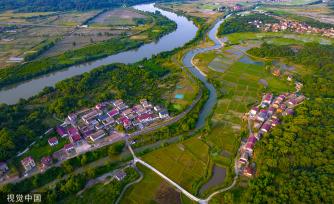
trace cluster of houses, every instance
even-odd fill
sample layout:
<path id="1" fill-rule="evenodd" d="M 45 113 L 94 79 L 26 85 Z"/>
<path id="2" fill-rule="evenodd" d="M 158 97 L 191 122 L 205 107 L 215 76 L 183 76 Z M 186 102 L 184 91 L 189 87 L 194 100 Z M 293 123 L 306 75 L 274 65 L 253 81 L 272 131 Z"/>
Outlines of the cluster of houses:
<path id="1" fill-rule="evenodd" d="M 263 30 L 267 32 L 272 32 L 289 31 L 299 33 L 319 34 L 325 37 L 334 37 L 334 28 L 316 28 L 308 25 L 304 23 L 297 22 L 295 21 L 282 20 L 278 23 L 269 24 L 265 24 L 263 27 Z"/>
<path id="2" fill-rule="evenodd" d="M 329 37 L 334 38 L 334 28 L 316 28 L 306 24 L 306 23 L 295 21 L 286 20 L 286 19 L 280 17 L 267 14 L 266 15 L 276 18 L 280 21 L 277 23 L 264 23 L 260 20 L 256 20 L 248 22 L 250 24 L 254 25 L 258 28 L 265 32 L 277 32 L 286 31 L 305 34 L 305 33 L 312 34 L 317 34 L 321 35 L 325 37 Z"/>
<path id="3" fill-rule="evenodd" d="M 269 132 L 273 128 L 277 126 L 281 123 L 281 118 L 285 116 L 292 115 L 294 114 L 294 107 L 301 103 L 305 100 L 305 96 L 294 93 L 285 93 L 280 95 L 276 97 L 271 93 L 266 93 L 263 97 L 260 105 L 254 107 L 246 114 L 248 117 L 249 123 L 251 126 L 252 132 L 247 139 L 247 140 L 240 150 L 240 158 L 238 162 L 240 168 L 246 176 L 251 176 L 254 174 L 254 170 L 249 163 L 249 161 L 253 154 L 254 147 L 257 141 L 261 139 L 263 135 Z"/>
<path id="4" fill-rule="evenodd" d="M 63 160 L 64 156 L 69 157 L 76 154 L 76 149 L 86 145 L 95 143 L 99 140 L 106 136 L 111 136 L 117 132 L 114 127 L 119 126 L 124 127 L 124 130 L 137 129 L 142 129 L 147 126 L 158 120 L 163 120 L 169 117 L 168 111 L 160 106 L 154 106 L 145 99 L 140 100 L 140 103 L 130 107 L 120 99 L 119 100 L 104 102 L 98 104 L 93 108 L 82 110 L 76 113 L 69 114 L 64 123 L 56 127 L 55 129 L 58 135 L 62 138 L 68 138 L 69 143 L 65 144 L 63 148 L 52 155 L 58 160 Z M 29 156 L 20 161 L 26 173 L 30 171 L 36 167 L 36 163 L 32 157 Z M 39 167 L 41 171 L 43 171 L 52 164 L 53 160 L 51 156 L 46 156 L 41 159 Z M 60 143 L 59 142 L 57 137 L 52 137 L 48 139 L 48 143 L 51 147 L 56 146 Z"/>
<path id="5" fill-rule="evenodd" d="M 69 124 L 70 128 L 63 127 L 63 130 L 66 129 L 71 140 L 76 141 L 81 135 L 84 139 L 88 139 L 93 142 L 103 137 L 107 134 L 117 126 L 122 126 L 125 130 L 136 129 L 142 129 L 155 121 L 168 118 L 169 115 L 167 110 L 159 106 L 154 106 L 145 99 L 140 100 L 140 103 L 130 107 L 120 99 L 115 101 L 105 102 L 98 104 L 93 108 L 82 111 L 78 114 L 74 113 L 68 116 L 66 124 Z M 66 134 L 66 132 L 62 131 Z"/>

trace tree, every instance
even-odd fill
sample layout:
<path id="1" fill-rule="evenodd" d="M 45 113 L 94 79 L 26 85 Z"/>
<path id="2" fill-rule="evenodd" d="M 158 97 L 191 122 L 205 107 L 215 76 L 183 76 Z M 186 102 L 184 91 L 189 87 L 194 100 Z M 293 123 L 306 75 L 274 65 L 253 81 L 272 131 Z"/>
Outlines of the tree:
<path id="1" fill-rule="evenodd" d="M 114 144 L 108 148 L 108 154 L 111 158 L 112 157 L 116 155 L 119 155 L 122 151 L 125 145 L 125 143 L 123 142 L 119 142 Z"/>

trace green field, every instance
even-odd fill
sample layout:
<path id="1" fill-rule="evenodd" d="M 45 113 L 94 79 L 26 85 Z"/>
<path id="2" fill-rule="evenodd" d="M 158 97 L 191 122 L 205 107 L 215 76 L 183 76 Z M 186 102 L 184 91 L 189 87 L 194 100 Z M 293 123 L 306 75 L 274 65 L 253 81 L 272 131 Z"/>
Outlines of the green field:
<path id="1" fill-rule="evenodd" d="M 266 71 L 264 66 L 248 64 L 237 62 L 233 63 L 228 69 L 225 69 L 224 73 L 220 73 L 207 68 L 216 55 L 220 55 L 222 53 L 216 53 L 214 51 L 198 55 L 195 59 L 201 63 L 197 64 L 199 68 L 207 73 L 209 78 L 214 80 L 217 90 L 219 90 L 221 97 L 218 101 L 211 122 L 211 130 L 204 138 L 211 148 L 211 157 L 215 163 L 227 167 L 227 177 L 224 184 L 225 185 L 232 181 L 233 173 L 230 168 L 234 165 L 234 159 L 238 150 L 242 133 L 243 132 L 247 133 L 247 123 L 242 121 L 243 114 L 249 111 L 250 106 L 261 99 L 262 93 L 265 91 L 270 91 L 278 93 L 294 89 L 283 79 L 277 78 Z M 268 88 L 266 89 L 259 82 L 260 79 L 265 79 L 268 83 Z"/>
<path id="2" fill-rule="evenodd" d="M 261 42 L 265 41 L 266 42 L 271 42 L 277 44 L 302 44 L 306 42 L 315 42 L 325 44 L 330 44 L 334 42 L 334 40 L 329 38 L 322 37 L 317 35 L 307 34 L 301 35 L 303 34 L 293 34 L 277 33 L 273 33 L 267 32 L 269 33 L 238 33 L 230 34 L 227 36 L 230 42 L 231 43 L 235 44 L 239 43 L 243 43 L 250 40 Z"/>
<path id="3" fill-rule="evenodd" d="M 167 183 L 161 178 L 152 171 L 141 165 L 137 165 L 144 175 L 143 179 L 139 183 L 134 185 L 127 190 L 123 197 L 121 201 L 122 204 L 131 204 L 144 203 L 142 204 L 153 203 L 192 203 L 187 197 L 185 197 L 178 192 L 174 190 L 174 189 L 171 185 Z"/>
<path id="4" fill-rule="evenodd" d="M 151 165 L 159 170 L 193 194 L 197 194 L 196 193 L 198 186 L 197 184 L 206 176 L 207 167 L 209 162 L 209 149 L 207 145 L 196 137 L 195 137 L 181 143 L 172 145 L 155 151 L 144 156 L 143 159 Z"/>

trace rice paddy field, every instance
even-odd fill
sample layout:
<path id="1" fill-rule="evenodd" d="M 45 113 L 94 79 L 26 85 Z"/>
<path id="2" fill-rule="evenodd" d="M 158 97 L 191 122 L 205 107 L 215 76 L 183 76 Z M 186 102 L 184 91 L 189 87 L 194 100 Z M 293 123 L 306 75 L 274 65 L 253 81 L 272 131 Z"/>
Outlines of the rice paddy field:
<path id="1" fill-rule="evenodd" d="M 138 11 L 130 8 L 121 8 L 105 12 L 101 14 L 101 10 L 95 10 L 83 12 L 76 11 L 60 12 L 45 12 L 23 13 L 18 13 L 11 11 L 0 12 L 0 68 L 11 66 L 16 64 L 8 60 L 12 57 L 19 57 L 23 58 L 29 53 L 37 52 L 39 48 L 47 40 L 56 42 L 56 44 L 43 53 L 39 58 L 57 55 L 66 51 L 80 48 L 87 45 L 123 35 L 130 35 L 148 29 L 152 23 L 152 19 Z M 88 27 L 81 27 L 81 25 L 86 24 L 89 20 Z"/>
<path id="2" fill-rule="evenodd" d="M 114 26 L 133 26 L 137 25 L 136 19 L 137 20 L 141 20 L 145 22 L 145 21 L 149 20 L 148 17 L 138 12 L 133 9 L 125 8 L 119 8 L 121 9 L 116 9 L 105 12 L 89 22 L 89 25 L 95 27 L 104 27 L 109 26 L 107 27 Z"/>
<path id="3" fill-rule="evenodd" d="M 196 194 L 197 188 L 197 184 L 206 176 L 207 168 L 209 161 L 209 147 L 199 139 L 195 137 L 178 144 L 174 144 L 157 150 L 144 156 L 143 160 L 147 162 L 162 172 L 174 181 L 190 192 Z"/>
<path id="4" fill-rule="evenodd" d="M 179 192 L 174 189 L 171 185 L 166 182 L 153 172 L 145 167 L 141 165 L 137 165 L 144 175 L 143 179 L 139 183 L 132 186 L 127 190 L 122 199 L 120 203 L 123 204 L 151 203 L 172 204 L 170 203 L 177 204 L 189 204 L 193 203 L 188 198 L 184 196 Z"/>
<path id="5" fill-rule="evenodd" d="M 208 165 L 209 167 L 209 147 L 197 137 L 193 137 L 180 143 L 171 145 L 154 151 L 143 156 L 142 159 L 156 168 L 190 192 L 196 194 L 201 185 L 199 185 L 201 181 L 206 180 Z M 194 203 L 174 189 L 171 185 L 167 183 L 158 176 L 152 171 L 139 165 L 140 169 L 144 173 L 144 177 L 142 181 L 131 188 L 127 191 L 121 203 L 190 203 Z"/>
<path id="6" fill-rule="evenodd" d="M 87 19 L 92 17 L 98 13 L 98 11 L 80 12 L 47 12 L 25 13 L 14 13 L 14 11 L 8 11 L 0 13 L 0 64 L 0 69 L 14 64 L 8 62 L 10 57 L 25 57 L 27 53 L 36 52 L 38 47 L 47 40 L 51 41 L 62 38 L 75 30 L 75 26 L 79 25 Z"/>
<path id="7" fill-rule="evenodd" d="M 282 0 L 284 1 L 279 1 L 271 3 L 271 4 L 278 5 L 290 5 L 288 6 L 303 5 L 308 4 L 318 1 L 316 0 Z"/>
<path id="8" fill-rule="evenodd" d="M 208 22 L 212 22 L 219 16 L 223 14 L 215 11 L 213 10 L 221 6 L 221 3 L 218 3 L 214 1 L 208 0 L 200 0 L 198 1 L 184 1 L 186 2 L 161 3 L 160 2 L 159 7 L 173 10 L 177 12 L 185 13 L 185 14 L 190 16 L 199 17 L 207 19 Z"/>

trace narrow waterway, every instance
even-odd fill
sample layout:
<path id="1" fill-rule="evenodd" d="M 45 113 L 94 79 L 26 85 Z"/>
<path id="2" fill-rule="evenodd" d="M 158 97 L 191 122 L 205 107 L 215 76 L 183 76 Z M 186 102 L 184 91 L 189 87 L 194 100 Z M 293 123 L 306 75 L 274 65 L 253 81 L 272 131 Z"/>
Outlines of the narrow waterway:
<path id="1" fill-rule="evenodd" d="M 166 35 L 161 38 L 156 42 L 145 44 L 138 48 L 133 50 L 123 52 L 94 61 L 74 66 L 55 72 L 20 83 L 5 88 L 0 91 L 0 103 L 13 104 L 17 103 L 21 97 L 25 99 L 35 95 L 48 86 L 53 86 L 58 82 L 67 78 L 82 74 L 100 66 L 115 63 L 123 63 L 127 64 L 134 63 L 153 56 L 165 51 L 169 51 L 182 46 L 194 38 L 198 29 L 190 20 L 183 16 L 178 16 L 177 14 L 159 9 L 154 6 L 154 4 L 144 4 L 135 6 L 133 8 L 143 11 L 152 12 L 159 11 L 165 16 L 177 24 L 177 29 L 173 32 Z"/>
<path id="2" fill-rule="evenodd" d="M 201 48 L 195 49 L 190 51 L 184 56 L 183 61 L 184 66 L 197 78 L 201 81 L 203 82 L 206 87 L 210 92 L 209 98 L 202 109 L 200 113 L 199 118 L 196 125 L 196 129 L 200 129 L 201 128 L 205 125 L 205 121 L 208 116 L 209 116 L 215 105 L 217 101 L 217 95 L 216 90 L 213 85 L 209 82 L 208 81 L 205 75 L 192 64 L 192 59 L 198 54 L 206 52 L 217 49 L 221 47 L 222 47 L 222 43 L 227 39 L 218 39 L 216 36 L 217 33 L 220 25 L 224 22 L 224 18 L 223 20 L 218 21 L 214 26 L 209 32 L 208 35 L 210 39 L 214 42 L 214 46 L 206 48 Z M 225 19 L 229 17 L 227 15 L 227 17 Z"/>

